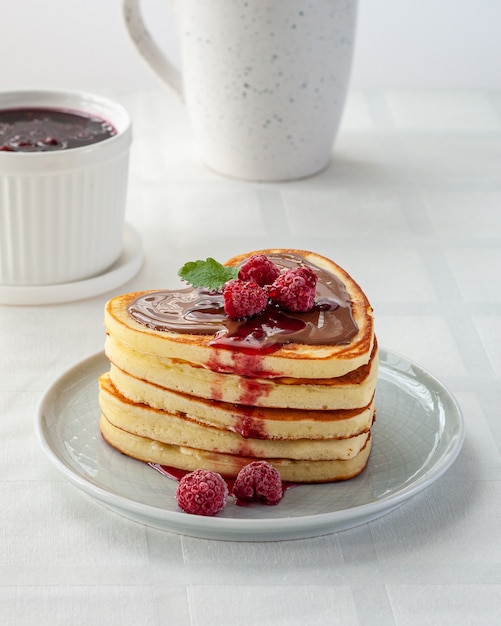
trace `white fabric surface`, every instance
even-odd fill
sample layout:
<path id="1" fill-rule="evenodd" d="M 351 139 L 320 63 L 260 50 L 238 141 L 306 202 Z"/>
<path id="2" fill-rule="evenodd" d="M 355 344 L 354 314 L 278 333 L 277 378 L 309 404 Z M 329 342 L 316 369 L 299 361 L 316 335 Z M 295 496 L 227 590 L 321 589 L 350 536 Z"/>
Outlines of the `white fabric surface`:
<path id="1" fill-rule="evenodd" d="M 26 307 L 0 306 L 0 620 L 8 626 L 87 624 L 102 625 L 303 625 L 499 625 L 501 618 L 501 233 L 501 94 L 476 92 L 351 92 L 331 166 L 316 178 L 282 185 L 242 183 L 217 177 L 196 160 L 184 111 L 167 91 L 138 94 L 108 93 L 130 108 L 135 126 L 127 219 L 141 235 L 146 257 L 142 270 L 132 281 L 109 294 L 67 304 Z M 146 527 L 113 514 L 66 482 L 46 459 L 36 442 L 33 425 L 37 403 L 48 385 L 73 364 L 103 348 L 102 312 L 105 299 L 117 292 L 177 285 L 176 269 L 187 260 L 215 256 L 223 260 L 239 252 L 275 246 L 313 249 L 334 259 L 355 276 L 375 306 L 379 344 L 416 361 L 436 375 L 455 395 L 464 413 L 467 429 L 464 447 L 453 467 L 430 488 L 380 519 L 352 529 L 319 538 L 277 543 L 228 543 L 184 537 Z"/>

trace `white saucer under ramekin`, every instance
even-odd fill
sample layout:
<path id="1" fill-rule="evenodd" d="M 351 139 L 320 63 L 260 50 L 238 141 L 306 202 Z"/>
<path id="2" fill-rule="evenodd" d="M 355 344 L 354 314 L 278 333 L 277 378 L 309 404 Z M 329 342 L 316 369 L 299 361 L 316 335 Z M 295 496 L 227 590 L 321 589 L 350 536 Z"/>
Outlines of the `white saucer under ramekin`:
<path id="1" fill-rule="evenodd" d="M 22 286 L 0 285 L 0 305 L 39 305 L 56 304 L 81 300 L 105 293 L 125 283 L 137 274 L 143 263 L 143 250 L 140 238 L 136 230 L 130 224 L 125 225 L 122 251 L 116 262 L 108 269 L 102 273 L 93 277 L 79 281 L 49 285 L 31 286 Z"/>

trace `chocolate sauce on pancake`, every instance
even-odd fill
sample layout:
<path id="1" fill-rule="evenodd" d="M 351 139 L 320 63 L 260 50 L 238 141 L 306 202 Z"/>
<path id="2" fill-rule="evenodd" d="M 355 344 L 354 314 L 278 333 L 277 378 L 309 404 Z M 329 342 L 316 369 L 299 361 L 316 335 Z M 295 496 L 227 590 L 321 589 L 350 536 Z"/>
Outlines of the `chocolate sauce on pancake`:
<path id="1" fill-rule="evenodd" d="M 189 288 L 174 291 L 162 290 L 141 295 L 129 304 L 128 313 L 136 321 L 157 331 L 170 331 L 180 333 L 214 335 L 209 344 L 217 347 L 235 349 L 251 353 L 272 351 L 287 343 L 299 343 L 315 345 L 335 345 L 348 343 L 359 330 L 352 316 L 351 303 L 345 286 L 337 276 L 308 262 L 302 256 L 291 254 L 276 254 L 268 257 L 280 267 L 310 266 L 318 276 L 314 309 L 304 313 L 294 313 L 283 310 L 271 302 L 262 313 L 249 319 L 240 321 L 229 319 L 224 311 L 222 294 L 201 289 Z"/>

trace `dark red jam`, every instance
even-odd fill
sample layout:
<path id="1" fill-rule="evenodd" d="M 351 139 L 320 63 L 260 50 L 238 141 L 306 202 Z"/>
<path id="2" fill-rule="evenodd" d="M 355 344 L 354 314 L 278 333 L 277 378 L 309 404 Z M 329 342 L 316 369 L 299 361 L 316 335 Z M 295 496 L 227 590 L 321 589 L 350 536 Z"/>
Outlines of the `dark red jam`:
<path id="1" fill-rule="evenodd" d="M 271 352 L 288 343 L 297 343 L 323 345 L 347 344 L 359 331 L 352 315 L 351 302 L 345 286 L 338 277 L 308 262 L 297 254 L 276 254 L 269 257 L 274 263 L 284 268 L 306 265 L 313 268 L 318 278 L 315 305 L 312 310 L 305 313 L 292 313 L 278 308 L 271 302 L 262 313 L 249 319 L 240 321 L 229 319 L 224 311 L 222 293 L 190 288 L 175 291 L 163 290 L 141 295 L 130 303 L 128 310 L 130 316 L 138 322 L 154 330 L 193 334 L 205 334 L 214 336 L 208 343 L 216 347 L 234 349 L 245 354 L 261 354 Z"/>
<path id="2" fill-rule="evenodd" d="M 0 110 L 0 151 L 11 152 L 40 152 L 55 151 L 86 146 L 102 141 L 117 134 L 116 129 L 108 122 L 100 117 L 69 110 L 46 108 L 16 108 Z"/>

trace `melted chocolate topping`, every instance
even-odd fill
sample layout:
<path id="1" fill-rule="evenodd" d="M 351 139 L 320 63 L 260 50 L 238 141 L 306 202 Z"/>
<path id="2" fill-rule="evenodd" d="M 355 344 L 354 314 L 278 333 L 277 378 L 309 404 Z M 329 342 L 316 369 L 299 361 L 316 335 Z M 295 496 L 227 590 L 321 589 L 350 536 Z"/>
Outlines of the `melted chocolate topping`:
<path id="1" fill-rule="evenodd" d="M 359 330 L 352 316 L 351 301 L 344 285 L 337 276 L 310 263 L 300 256 L 291 254 L 277 254 L 268 256 L 274 263 L 283 268 L 310 266 L 318 276 L 315 304 L 312 310 L 305 313 L 294 313 L 282 310 L 271 302 L 262 313 L 249 319 L 240 321 L 229 319 L 224 311 L 222 294 L 201 289 L 188 288 L 176 291 L 164 290 L 144 294 L 132 301 L 128 308 L 129 315 L 136 321 L 157 331 L 170 331 L 181 333 L 213 335 L 209 344 L 217 347 L 235 349 L 249 353 L 263 353 L 270 352 L 287 343 L 297 343 L 323 345 L 328 344 L 346 344 Z"/>

